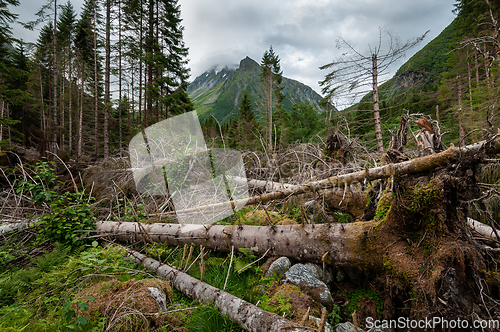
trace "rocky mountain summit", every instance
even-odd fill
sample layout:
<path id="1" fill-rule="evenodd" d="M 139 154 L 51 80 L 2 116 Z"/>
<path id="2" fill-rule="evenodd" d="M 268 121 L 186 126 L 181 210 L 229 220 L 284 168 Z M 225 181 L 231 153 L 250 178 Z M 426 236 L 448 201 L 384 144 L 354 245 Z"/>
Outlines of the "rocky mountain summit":
<path id="1" fill-rule="evenodd" d="M 261 104 L 261 84 L 260 77 L 261 67 L 257 62 L 247 56 L 237 65 L 212 68 L 196 78 L 188 87 L 188 93 L 201 119 L 206 118 L 208 114 L 213 115 L 220 121 L 224 121 L 232 117 L 236 117 L 241 99 L 245 90 L 247 91 L 255 113 L 258 116 L 263 113 L 263 108 Z M 290 111 L 295 103 L 305 103 L 310 104 L 319 111 L 323 108 L 319 105 L 323 98 L 310 87 L 293 79 L 283 77 L 283 92 L 285 96 L 283 103 L 285 110 Z"/>

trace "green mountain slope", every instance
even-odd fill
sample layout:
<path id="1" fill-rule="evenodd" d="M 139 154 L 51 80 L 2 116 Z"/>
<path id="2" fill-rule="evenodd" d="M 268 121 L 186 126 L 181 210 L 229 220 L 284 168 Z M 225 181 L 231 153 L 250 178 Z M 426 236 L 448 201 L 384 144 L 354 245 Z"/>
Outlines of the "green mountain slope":
<path id="1" fill-rule="evenodd" d="M 246 89 L 257 117 L 263 113 L 260 102 L 261 98 L 261 86 L 260 77 L 261 67 L 257 62 L 248 57 L 240 61 L 239 66 L 234 66 L 231 68 L 227 66 L 219 70 L 215 68 L 208 71 L 199 76 L 189 85 L 188 90 L 189 97 L 193 102 L 201 120 L 204 120 L 207 116 L 212 115 L 220 121 L 225 121 L 232 117 L 236 117 L 239 105 L 244 92 Z M 292 109 L 293 104 L 302 102 L 311 105 L 319 111 L 321 108 L 320 104 L 322 97 L 318 94 L 310 87 L 295 80 L 283 77 L 284 95 L 283 106 L 289 113 Z"/>
<path id="2" fill-rule="evenodd" d="M 394 77 L 380 87 L 381 95 L 382 99 L 394 97 L 409 89 L 416 89 L 420 90 L 424 89 L 431 90 L 436 88 L 442 78 L 442 74 L 450 70 L 450 65 L 448 62 L 452 48 L 454 37 L 454 27 L 453 23 L 447 27 L 434 39 L 426 45 L 399 68 Z"/>

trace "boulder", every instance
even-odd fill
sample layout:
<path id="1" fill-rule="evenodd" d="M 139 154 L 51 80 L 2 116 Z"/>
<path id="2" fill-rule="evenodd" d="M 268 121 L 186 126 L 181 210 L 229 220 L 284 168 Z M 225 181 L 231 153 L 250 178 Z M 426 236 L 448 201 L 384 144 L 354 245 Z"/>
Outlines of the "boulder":
<path id="1" fill-rule="evenodd" d="M 284 273 L 291 267 L 291 263 L 289 259 L 286 257 L 280 257 L 271 264 L 265 275 L 265 276 L 270 278 L 276 276 L 280 276 Z"/>
<path id="2" fill-rule="evenodd" d="M 333 275 L 330 267 L 325 265 L 325 269 L 323 274 L 323 267 L 320 265 L 312 263 L 305 263 L 304 265 L 311 270 L 316 277 L 317 279 L 321 280 L 327 284 L 331 283 L 333 280 Z"/>
<path id="3" fill-rule="evenodd" d="M 284 277 L 281 282 L 284 284 L 290 283 L 299 286 L 301 290 L 311 295 L 312 298 L 318 301 L 325 306 L 333 305 L 333 300 L 330 292 L 327 286 L 323 281 L 319 280 L 309 268 L 302 264 L 295 264 L 285 273 Z"/>

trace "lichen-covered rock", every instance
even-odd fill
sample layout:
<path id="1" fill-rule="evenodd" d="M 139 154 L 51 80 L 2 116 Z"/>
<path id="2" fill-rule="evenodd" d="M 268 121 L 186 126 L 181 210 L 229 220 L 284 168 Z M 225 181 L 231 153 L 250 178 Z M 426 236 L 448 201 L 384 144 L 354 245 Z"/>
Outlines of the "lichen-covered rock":
<path id="1" fill-rule="evenodd" d="M 327 284 L 331 283 L 333 280 L 333 275 L 331 270 L 329 266 L 325 266 L 324 274 L 323 271 L 323 267 L 317 264 L 311 263 L 307 263 L 303 264 L 312 271 L 316 278 L 326 283 Z"/>
<path id="2" fill-rule="evenodd" d="M 151 294 L 155 299 L 158 303 L 160 311 L 166 311 L 167 309 L 166 307 L 167 297 L 164 291 L 159 289 L 158 287 L 146 287 L 150 290 Z"/>
<path id="3" fill-rule="evenodd" d="M 315 277 L 312 271 L 303 264 L 295 264 L 285 273 L 285 277 L 282 281 L 282 283 L 291 283 L 298 286 L 305 292 L 311 295 L 314 299 L 318 301 L 322 304 L 326 306 L 331 305 L 333 301 L 331 294 L 326 284 L 322 281 Z"/>
<path id="4" fill-rule="evenodd" d="M 279 258 L 273 262 L 267 271 L 265 275 L 265 276 L 270 278 L 276 276 L 280 276 L 288 270 L 291 266 L 291 264 L 290 260 L 286 257 L 281 257 Z"/>
<path id="5" fill-rule="evenodd" d="M 354 328 L 354 324 L 350 322 L 344 322 L 346 323 L 341 323 L 336 326 L 335 332 L 354 332 L 356 331 Z M 366 331 L 367 332 L 393 332 L 394 330 L 390 328 L 383 328 L 373 327 Z M 357 332 L 363 332 L 366 330 L 359 328 L 361 327 L 357 327 Z"/>
<path id="6" fill-rule="evenodd" d="M 334 330 L 332 326 L 327 322 L 325 322 L 324 330 L 322 331 L 327 332 L 334 332 Z M 313 320 L 316 321 L 318 328 L 321 321 L 321 319 L 313 316 L 309 316 L 309 320 Z"/>

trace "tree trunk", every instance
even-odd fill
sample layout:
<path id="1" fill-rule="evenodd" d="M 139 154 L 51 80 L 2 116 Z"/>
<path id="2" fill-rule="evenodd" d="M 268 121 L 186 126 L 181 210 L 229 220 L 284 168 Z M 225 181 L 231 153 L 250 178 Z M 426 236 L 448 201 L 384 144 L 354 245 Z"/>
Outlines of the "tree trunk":
<path id="1" fill-rule="evenodd" d="M 122 4 L 119 0 L 118 7 L 119 5 L 118 12 L 118 56 L 119 66 L 118 70 L 119 98 L 118 112 L 119 122 L 119 156 L 122 157 L 122 148 L 123 143 L 122 132 L 122 113 L 123 109 L 122 92 L 122 44 L 121 46 L 122 40 L 121 36 L 122 29 L 121 18 Z M 133 77 L 133 70 L 131 70 L 131 74 Z"/>
<path id="2" fill-rule="evenodd" d="M 0 235 L 1 235 L 14 231 L 18 231 L 29 228 L 33 227 L 40 219 L 36 218 L 35 219 L 29 220 L 24 220 L 20 222 L 13 222 L 10 220 L 5 221 L 1 220 L 0 221 L 0 222 L 4 222 L 0 224 Z"/>
<path id="3" fill-rule="evenodd" d="M 243 225 L 239 226 L 227 225 L 188 225 L 157 223 L 137 225 L 137 223 L 99 221 L 97 225 L 96 231 L 102 235 L 106 234 L 119 241 L 125 242 L 150 241 L 162 243 L 173 246 L 191 243 L 222 252 L 231 252 L 232 245 L 236 248 L 250 248 L 254 253 L 262 255 L 270 248 L 270 254 L 276 256 L 286 256 L 300 261 L 334 263 L 339 266 L 364 265 L 369 259 L 365 251 L 368 234 L 374 222 L 361 222 L 346 224 L 323 224 L 260 226 Z"/>
<path id="4" fill-rule="evenodd" d="M 57 114 L 57 77 L 58 73 L 57 66 L 57 43 L 56 39 L 57 33 L 57 0 L 54 0 L 54 7 L 53 40 L 53 76 L 54 74 L 53 81 L 53 119 L 54 123 L 53 130 L 53 145 L 54 161 L 56 160 L 57 150 L 57 127 L 58 123 Z"/>
<path id="5" fill-rule="evenodd" d="M 287 331 L 287 332 L 316 331 L 315 329 L 300 326 L 297 324 L 279 316 L 268 312 L 250 303 L 221 290 L 207 284 L 187 274 L 167 265 L 161 263 L 138 252 L 127 249 L 128 255 L 138 263 L 143 264 L 146 269 L 155 273 L 169 282 L 171 286 L 191 298 L 210 305 L 215 305 L 222 314 L 238 324 L 248 331 L 262 332 Z"/>
<path id="6" fill-rule="evenodd" d="M 84 87 L 85 78 L 84 80 L 85 71 L 84 66 L 84 61 L 85 60 L 81 59 L 81 76 L 80 97 L 79 113 L 78 126 L 78 135 L 77 152 L 78 158 L 81 158 L 83 153 L 82 149 L 83 135 L 83 119 Z"/>
<path id="7" fill-rule="evenodd" d="M 466 135 L 466 130 L 465 130 L 463 109 L 462 100 L 462 90 L 461 77 L 459 74 L 457 77 L 458 103 L 458 107 L 459 129 L 459 140 L 460 138 L 459 145 L 460 147 L 464 146 L 466 143 L 465 139 Z"/>
<path id="8" fill-rule="evenodd" d="M 384 151 L 382 135 L 380 117 L 379 105 L 378 84 L 377 80 L 378 78 L 377 55 L 373 53 L 372 58 L 372 71 L 373 93 L 373 107 L 375 127 L 376 140 L 377 144 L 377 149 L 379 153 L 383 153 Z"/>
<path id="9" fill-rule="evenodd" d="M 72 85 L 73 75 L 72 70 L 73 70 L 72 66 L 72 62 L 73 60 L 71 46 L 69 46 L 69 52 L 68 50 L 69 58 L 69 84 L 68 88 L 69 92 L 68 111 L 68 122 L 69 120 L 68 127 L 68 136 L 69 152 L 71 153 L 73 150 L 73 112 L 73 106 L 72 101 L 73 103 L 72 96 Z"/>
<path id="10" fill-rule="evenodd" d="M 98 89 L 97 54 L 97 8 L 94 8 L 94 13 L 93 26 L 94 32 L 93 36 L 94 48 L 94 137 L 94 144 L 95 142 L 94 153 L 95 157 L 97 158 L 98 152 Z"/>
<path id="11" fill-rule="evenodd" d="M 104 145 L 104 158 L 109 158 L 110 154 L 109 122 L 110 116 L 110 82 L 111 60 L 111 43 L 110 39 L 111 23 L 111 0 L 107 0 L 105 6 L 106 4 L 106 39 L 105 43 L 106 47 L 105 52 L 105 97 L 104 104 L 105 102 L 104 119 L 103 137 Z"/>

